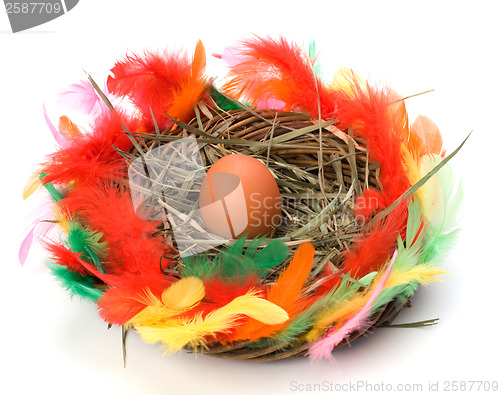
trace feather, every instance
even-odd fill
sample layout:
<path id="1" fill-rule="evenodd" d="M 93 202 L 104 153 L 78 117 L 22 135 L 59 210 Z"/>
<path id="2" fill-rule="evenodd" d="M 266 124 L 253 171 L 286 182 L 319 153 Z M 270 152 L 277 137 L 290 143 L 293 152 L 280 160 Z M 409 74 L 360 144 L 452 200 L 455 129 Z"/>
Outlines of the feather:
<path id="1" fill-rule="evenodd" d="M 348 292 L 354 292 L 359 288 L 359 284 L 363 282 L 363 279 L 356 283 L 350 282 L 349 276 L 345 276 L 339 284 L 328 292 L 315 300 L 313 304 L 304 310 L 293 319 L 290 320 L 285 327 L 273 335 L 261 341 L 261 345 L 270 345 L 284 348 L 292 343 L 301 335 L 308 331 L 313 324 L 316 317 L 324 311 L 336 305 L 339 300 L 345 298 Z"/>
<path id="2" fill-rule="evenodd" d="M 192 318 L 199 314 L 203 316 L 207 315 L 209 312 L 224 306 L 234 299 L 247 293 L 251 290 L 258 292 L 262 292 L 262 286 L 256 277 L 248 277 L 243 281 L 240 279 L 223 279 L 218 276 L 204 281 L 204 285 L 206 293 L 202 302 L 187 313 L 183 314 L 183 317 L 188 318 Z"/>
<path id="3" fill-rule="evenodd" d="M 183 276 L 196 276 L 202 279 L 210 279 L 216 276 L 226 279 L 238 279 L 244 281 L 249 277 L 256 276 L 262 278 L 269 273 L 270 269 L 283 262 L 288 258 L 288 247 L 280 240 L 272 240 L 263 249 L 257 250 L 265 237 L 252 239 L 243 253 L 246 235 L 236 240 L 231 247 L 222 250 L 220 254 L 212 260 L 208 256 L 204 255 L 191 256 L 184 259 L 185 264 L 182 269 Z"/>
<path id="4" fill-rule="evenodd" d="M 352 128 L 354 135 L 367 141 L 367 148 L 370 153 L 370 160 L 378 162 L 380 169 L 380 178 L 382 191 L 376 203 L 382 209 L 393 203 L 402 194 L 409 188 L 409 183 L 403 163 L 401 148 L 403 137 L 407 135 L 408 123 L 404 102 L 399 99 L 392 90 L 378 90 L 367 84 L 362 84 L 352 76 L 349 89 L 339 90 L 333 90 L 331 95 L 335 97 L 336 104 L 335 117 L 339 121 L 336 126 L 341 129 Z M 361 199 L 369 208 L 374 208 L 369 196 L 362 195 Z M 374 195 L 374 192 L 366 192 Z"/>
<path id="5" fill-rule="evenodd" d="M 393 256 L 389 264 L 378 281 L 365 305 L 353 316 L 343 323 L 331 329 L 329 333 L 309 347 L 308 353 L 313 360 L 316 360 L 324 358 L 331 358 L 331 353 L 334 347 L 344 340 L 348 338 L 351 333 L 355 331 L 363 328 L 369 325 L 368 320 L 370 316 L 373 304 L 378 295 L 382 292 L 388 277 L 391 271 L 392 266 L 397 255 L 397 250 Z"/>
<path id="6" fill-rule="evenodd" d="M 423 253 L 425 261 L 440 260 L 447 252 L 458 236 L 460 213 L 463 202 L 463 190 L 461 182 L 454 176 L 451 167 L 447 164 L 423 186 L 424 189 L 423 212 L 428 222 L 428 227 L 424 241 Z M 422 159 L 420 165 L 420 170 L 422 175 L 427 174 L 428 171 L 438 165 L 442 160 L 441 156 L 433 155 L 429 155 Z"/>
<path id="7" fill-rule="evenodd" d="M 32 174 L 27 181 L 23 189 L 23 200 L 25 200 L 35 193 L 40 189 L 41 189 L 42 185 L 40 178 L 40 173 L 38 169 L 37 171 Z"/>
<path id="8" fill-rule="evenodd" d="M 199 304 L 205 295 L 205 289 L 202 281 L 196 277 L 184 277 L 171 285 L 163 291 L 161 298 L 157 298 L 148 287 L 134 298 L 145 305 L 144 309 L 127 322 L 127 325 L 136 326 L 148 326 L 163 321 L 168 318 L 173 317 L 190 310 L 198 304 Z"/>
<path id="9" fill-rule="evenodd" d="M 270 269 L 283 262 L 288 258 L 288 248 L 282 240 L 273 240 L 258 252 L 257 249 L 264 238 L 254 238 L 247 247 L 243 255 L 243 246 L 247 237 L 241 237 L 230 249 L 225 251 L 220 255 L 222 271 L 222 276 L 231 278 L 235 274 L 244 278 L 250 275 L 256 275 L 262 278 L 267 275 Z"/>
<path id="10" fill-rule="evenodd" d="M 126 303 L 133 306 L 138 304 L 128 300 L 148 286 L 158 297 L 161 293 L 174 279 L 163 272 L 163 267 L 176 252 L 157 231 L 158 221 L 148 221 L 138 217 L 135 213 L 129 192 L 120 191 L 111 185 L 104 184 L 100 186 L 84 185 L 76 190 L 72 190 L 61 202 L 62 210 L 70 217 L 78 217 L 81 224 L 91 230 L 95 234 L 101 234 L 101 242 L 105 241 L 108 247 L 101 261 L 106 273 L 102 273 L 96 266 L 91 256 L 88 262 L 83 259 L 76 262 L 93 275 L 117 290 L 106 292 L 99 304 L 102 310 L 102 316 L 110 322 L 124 324 L 141 310 L 139 309 L 129 317 L 127 309 L 121 309 L 115 310 L 114 304 L 122 298 L 127 298 Z M 117 217 L 120 221 L 117 227 Z"/>
<path id="11" fill-rule="evenodd" d="M 143 310 L 146 306 L 145 304 L 130 295 L 135 295 L 129 288 L 123 287 L 111 287 L 104 293 L 98 301 L 99 313 L 102 319 L 109 323 L 123 326 Z"/>
<path id="12" fill-rule="evenodd" d="M 444 154 L 442 137 L 438 127 L 432 120 L 427 117 L 419 115 L 412 124 L 409 130 L 408 137 L 406 141 L 406 145 L 413 157 L 417 160 L 428 154 L 435 154 L 440 155 Z"/>
<path id="13" fill-rule="evenodd" d="M 218 108 L 219 108 L 223 111 L 227 111 L 243 109 L 243 108 L 237 101 L 228 99 L 228 98 L 216 89 L 215 87 L 211 86 L 210 89 L 209 93 Z"/>
<path id="14" fill-rule="evenodd" d="M 35 238 L 35 226 L 28 231 L 28 232 L 21 243 L 20 248 L 18 254 L 18 258 L 21 265 L 24 265 L 27 259 L 28 254 L 31 249 L 33 242 Z"/>
<path id="15" fill-rule="evenodd" d="M 347 275 L 344 276 L 339 284 L 327 294 L 325 296 L 328 303 L 323 310 L 318 312 L 314 317 L 313 324 L 309 331 L 304 337 L 307 342 L 311 343 L 317 340 L 333 323 L 338 321 L 342 317 L 351 315 L 362 307 L 366 301 L 367 295 L 359 291 L 361 287 L 368 288 L 378 273 L 379 272 L 373 272 L 354 282 L 351 277 Z"/>
<path id="16" fill-rule="evenodd" d="M 57 103 L 70 111 L 79 112 L 95 116 L 99 116 L 109 110 L 102 98 L 98 95 L 90 81 L 84 80 L 78 83 L 72 84 L 64 91 L 59 94 L 57 101 Z M 104 85 L 104 93 L 107 97 L 111 96 Z"/>
<path id="17" fill-rule="evenodd" d="M 51 272 L 57 279 L 62 286 L 73 296 L 78 296 L 84 299 L 88 299 L 96 303 L 104 292 L 95 288 L 96 284 L 93 278 L 76 273 L 56 264 L 47 264 Z"/>
<path id="18" fill-rule="evenodd" d="M 228 81 L 224 84 L 223 89 L 233 96 L 251 101 L 253 105 L 264 102 L 268 105 L 270 100 L 284 103 L 284 109 L 289 111 L 303 110 L 318 119 L 320 106 L 322 118 L 329 119 L 333 114 L 335 103 L 327 88 L 314 73 L 313 68 L 314 61 L 307 56 L 297 45 L 289 43 L 283 38 L 277 40 L 256 37 L 255 39 L 242 42 L 236 53 L 235 57 L 244 60 L 231 66 Z"/>
<path id="19" fill-rule="evenodd" d="M 59 123 L 58 128 L 61 134 L 62 134 L 70 138 L 72 138 L 76 136 L 81 134 L 81 133 L 77 125 L 70 120 L 67 116 L 61 116 L 59 120 Z"/>
<path id="20" fill-rule="evenodd" d="M 172 277 L 163 274 L 159 268 L 155 271 L 147 268 L 141 273 L 133 273 L 126 271 L 118 272 L 115 266 L 115 273 L 111 274 L 104 273 L 90 263 L 81 258 L 81 253 L 69 250 L 67 247 L 60 243 L 46 242 L 46 249 L 51 253 L 53 262 L 73 272 L 86 276 L 92 276 L 104 283 L 107 289 L 98 302 L 102 318 L 111 323 L 124 324 L 141 311 L 145 306 L 143 303 L 132 297 L 142 290 L 148 287 L 156 294 L 160 294 L 173 281 Z M 115 263 L 107 262 L 107 267 L 113 267 Z"/>
<path id="21" fill-rule="evenodd" d="M 51 257 L 52 262 L 69 270 L 78 274 L 84 275 L 88 275 L 90 274 L 95 275 L 97 270 L 93 266 L 88 264 L 81 257 L 81 252 L 72 251 L 67 247 L 61 243 L 55 242 L 47 241 L 43 244 L 45 244 L 45 248 L 49 253 Z"/>
<path id="22" fill-rule="evenodd" d="M 290 307 L 296 302 L 298 298 L 302 296 L 304 291 L 303 288 L 309 274 L 312 268 L 314 257 L 314 246 L 310 243 L 304 243 L 297 249 L 290 263 L 287 268 L 283 270 L 275 284 L 270 287 L 267 293 L 267 299 L 285 307 Z"/>
<path id="23" fill-rule="evenodd" d="M 321 64 L 318 59 L 319 59 L 320 55 L 317 49 L 316 44 L 316 40 L 315 42 L 314 40 L 309 43 L 308 48 L 308 56 L 312 61 L 313 69 L 313 73 L 314 71 L 315 75 L 321 78 L 323 74 Z"/>
<path id="24" fill-rule="evenodd" d="M 206 63 L 206 56 L 204 47 L 201 41 L 198 41 L 195 51 L 190 70 L 187 75 L 184 81 L 180 82 L 179 87 L 173 91 L 172 102 L 166 110 L 167 114 L 176 120 L 185 121 L 189 121 L 194 113 L 194 109 L 206 87 L 205 71 Z"/>
<path id="25" fill-rule="evenodd" d="M 398 256 L 394 264 L 392 273 L 387 282 L 385 288 L 376 300 L 372 310 L 374 312 L 394 300 L 400 305 L 407 303 L 407 298 L 413 295 L 420 285 L 425 285 L 434 282 L 442 281 L 437 276 L 448 273 L 437 267 L 435 263 L 431 262 L 422 262 L 422 255 L 420 251 L 414 248 L 406 248 L 401 244 L 398 250 Z"/>
<path id="26" fill-rule="evenodd" d="M 170 286 L 170 284 L 174 279 L 167 276 L 158 277 L 148 276 L 137 274 L 125 273 L 118 275 L 105 274 L 99 271 L 84 261 L 81 263 L 95 276 L 110 286 L 98 301 L 99 313 L 102 318 L 107 322 L 119 325 L 124 325 L 143 310 L 147 305 L 143 298 L 136 298 L 140 293 L 147 289 L 157 297 L 161 294 L 162 290 Z"/>
<path id="27" fill-rule="evenodd" d="M 185 277 L 187 278 L 182 278 L 178 281 L 174 283 L 162 293 L 161 300 L 164 305 L 180 310 L 184 310 L 191 307 L 203 299 L 205 295 L 205 288 L 202 281 L 195 277 Z"/>
<path id="28" fill-rule="evenodd" d="M 398 235 L 403 232 L 406 224 L 407 216 L 407 206 L 405 202 L 402 202 L 383 219 L 377 219 L 370 228 L 369 233 L 356 239 L 353 248 L 344 253 L 343 273 L 350 272 L 352 276 L 358 277 L 362 277 L 370 272 L 377 271 L 385 264 L 396 246 Z"/>
<path id="29" fill-rule="evenodd" d="M 111 185 L 102 185 L 101 187 L 83 186 L 76 190 L 71 191 L 61 203 L 62 209 L 70 216 L 78 216 L 85 225 L 94 232 L 102 235 L 102 240 L 107 242 L 108 248 L 106 255 L 106 273 L 121 276 L 130 275 L 133 281 L 139 281 L 137 277 L 142 278 L 147 285 L 148 281 L 153 290 L 160 292 L 164 290 L 165 277 L 160 264 L 177 253 L 175 249 L 167 243 L 163 236 L 156 231 L 160 221 L 148 221 L 136 215 L 130 194 L 116 189 Z M 127 285 L 132 287 L 132 294 L 138 288 Z M 119 227 L 115 220 L 119 217 Z"/>
<path id="30" fill-rule="evenodd" d="M 444 151 L 442 145 L 442 140 L 440 132 L 436 124 L 428 118 L 420 115 L 412 124 L 404 141 L 402 149 L 404 164 L 410 184 L 413 185 L 420 180 L 422 176 L 420 166 L 421 159 L 427 155 L 437 155 L 444 156 Z M 421 201 L 425 200 L 425 191 L 433 189 L 431 185 L 436 183 L 435 178 L 428 181 L 429 182 L 415 192 L 415 196 Z"/>
<path id="31" fill-rule="evenodd" d="M 107 246 L 107 242 L 102 240 L 103 234 L 94 232 L 90 228 L 82 226 L 81 224 L 75 221 L 68 221 L 68 235 L 67 242 L 73 252 L 80 253 L 80 257 L 88 262 L 92 262 L 100 271 L 104 271 L 101 264 L 106 254 L 108 248 Z"/>
<path id="32" fill-rule="evenodd" d="M 128 152 L 132 144 L 130 140 L 123 131 L 122 125 L 126 124 L 129 130 L 135 131 L 136 122 L 117 111 L 106 114 L 96 120 L 92 133 L 78 135 L 73 137 L 71 146 L 53 153 L 43 165 L 42 170 L 46 175 L 42 183 L 52 182 L 65 185 L 73 184 L 80 185 L 86 183 L 93 184 L 102 179 L 119 178 L 125 175 L 126 163 L 115 148 Z"/>
<path id="33" fill-rule="evenodd" d="M 158 123 L 159 127 L 164 128 L 168 126 L 170 122 L 169 115 L 180 121 L 189 121 L 193 113 L 193 109 L 205 87 L 204 69 L 206 60 L 203 45 L 198 42 L 192 62 L 188 61 L 187 57 L 178 53 L 146 53 L 142 56 L 134 55 L 128 55 L 124 60 L 117 62 L 111 71 L 113 75 L 108 78 L 107 85 L 110 92 L 116 95 L 129 97 L 135 105 L 142 113 L 144 119 L 153 125 L 153 119 Z"/>
<path id="34" fill-rule="evenodd" d="M 52 183 L 53 182 L 46 182 L 46 173 L 41 173 L 40 178 L 45 189 L 47 191 L 54 202 L 58 202 L 65 197 L 65 195 L 61 187 L 61 190 L 57 189 Z"/>
<path id="35" fill-rule="evenodd" d="M 33 243 L 38 240 L 42 240 L 54 227 L 55 223 L 50 221 L 54 219 L 54 214 L 51 201 L 44 201 L 31 215 L 31 226 L 27 228 L 20 246 L 18 257 L 22 266 L 25 263 L 28 255 Z"/>
<path id="36" fill-rule="evenodd" d="M 337 70 L 330 85 L 333 90 L 338 91 L 354 96 L 355 94 L 355 89 L 352 87 L 359 86 L 362 90 L 366 89 L 366 82 L 361 79 L 353 70 L 346 67 L 342 67 Z"/>
<path id="37" fill-rule="evenodd" d="M 255 319 L 267 325 L 271 325 L 283 322 L 288 319 L 287 313 L 280 307 L 262 298 L 254 291 L 250 291 L 246 294 L 238 297 L 234 299 L 226 305 L 207 314 L 204 318 L 200 315 L 190 319 L 173 319 L 161 324 L 152 326 L 139 326 L 135 328 L 145 342 L 153 344 L 159 342 L 163 342 L 167 353 L 171 353 L 179 351 L 187 345 L 194 347 L 205 346 L 208 340 L 220 333 L 226 332 L 235 326 L 244 315 Z"/>
<path id="38" fill-rule="evenodd" d="M 289 318 L 293 318 L 306 307 L 303 299 L 304 295 L 304 285 L 312 268 L 314 257 L 314 247 L 309 243 L 303 243 L 296 251 L 289 265 L 282 272 L 276 282 L 268 288 L 266 295 L 267 300 L 283 308 L 288 314 Z M 235 329 L 235 334 L 232 340 L 236 340 L 249 339 L 256 340 L 262 337 L 266 337 L 282 329 L 286 326 L 286 322 L 281 323 L 273 326 L 266 326 L 257 320 L 250 320 Z"/>
<path id="39" fill-rule="evenodd" d="M 44 118 L 55 140 L 60 147 L 65 148 L 69 146 L 70 144 L 70 140 L 56 128 L 50 119 L 47 113 L 45 105 L 43 105 L 43 112 Z"/>

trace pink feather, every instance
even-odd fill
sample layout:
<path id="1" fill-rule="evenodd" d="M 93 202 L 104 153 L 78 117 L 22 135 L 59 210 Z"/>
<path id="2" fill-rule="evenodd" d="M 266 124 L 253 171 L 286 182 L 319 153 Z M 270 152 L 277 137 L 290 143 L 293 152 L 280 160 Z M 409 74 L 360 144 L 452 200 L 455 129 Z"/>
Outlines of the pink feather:
<path id="1" fill-rule="evenodd" d="M 43 238 L 54 228 L 55 224 L 54 222 L 48 222 L 46 221 L 54 219 L 54 214 L 52 208 L 53 203 L 49 200 L 46 200 L 37 210 L 32 213 L 31 226 L 25 233 L 26 235 L 21 244 L 18 255 L 21 265 L 24 265 L 30 250 L 34 242 Z"/>
<path id="2" fill-rule="evenodd" d="M 229 67 L 233 67 L 245 62 L 254 61 L 258 60 L 255 57 L 241 54 L 242 48 L 235 46 L 230 46 L 225 48 L 221 56 L 220 57 Z M 262 110 L 272 109 L 279 110 L 285 110 L 286 104 L 284 101 L 273 98 L 260 98 L 255 104 L 255 108 Z"/>
<path id="3" fill-rule="evenodd" d="M 309 355 L 312 360 L 317 360 L 326 358 L 331 359 L 332 350 L 342 341 L 348 338 L 351 333 L 355 331 L 363 328 L 367 325 L 373 304 L 375 300 L 384 288 L 397 255 L 397 250 L 396 250 L 385 272 L 377 286 L 374 290 L 371 296 L 365 305 L 361 310 L 348 320 L 339 328 L 336 327 L 331 329 L 329 333 L 309 347 Z"/>
<path id="4" fill-rule="evenodd" d="M 241 48 L 237 46 L 233 45 L 234 46 L 229 46 L 225 48 L 220 58 L 230 67 L 232 67 L 244 62 L 255 60 L 255 58 L 251 56 L 241 54 Z"/>
<path id="5" fill-rule="evenodd" d="M 96 92 L 90 81 L 81 81 L 78 83 L 69 85 L 65 91 L 60 93 L 57 102 L 60 105 L 71 111 L 98 116 L 108 109 L 106 104 Z M 116 99 L 108 92 L 106 84 L 104 84 L 102 89 L 104 94 L 108 97 L 114 106 L 118 104 Z"/>
<path id="6" fill-rule="evenodd" d="M 70 140 L 56 128 L 50 119 L 47 113 L 45 105 L 43 105 L 43 114 L 46 122 L 54 138 L 58 145 L 62 148 L 67 148 L 70 144 Z"/>

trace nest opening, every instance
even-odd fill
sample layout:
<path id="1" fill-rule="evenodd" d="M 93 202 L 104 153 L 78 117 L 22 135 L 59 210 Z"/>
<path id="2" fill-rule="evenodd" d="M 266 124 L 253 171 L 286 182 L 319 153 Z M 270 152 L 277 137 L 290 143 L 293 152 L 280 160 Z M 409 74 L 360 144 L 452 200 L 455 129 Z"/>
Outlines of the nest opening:
<path id="1" fill-rule="evenodd" d="M 342 262 L 342 252 L 347 249 L 364 225 L 353 213 L 354 198 L 367 188 L 380 189 L 378 163 L 371 162 L 364 142 L 354 137 L 349 130 L 343 131 L 336 128 L 334 120 L 320 122 L 303 113 L 268 110 L 241 109 L 222 112 L 209 111 L 205 108 L 204 117 L 198 116 L 188 124 L 177 123 L 165 130 L 137 135 L 138 139 L 128 159 L 145 158 L 155 149 L 163 147 L 188 135 L 194 135 L 197 139 L 202 159 L 207 169 L 223 156 L 235 153 L 250 155 L 265 164 L 277 181 L 282 200 L 282 214 L 280 224 L 266 239 L 263 244 L 274 238 L 282 239 L 290 248 L 292 256 L 295 248 L 307 239 L 316 247 L 315 261 L 312 276 L 318 275 L 328 261 L 338 268 Z M 164 172 L 158 171 L 148 175 L 152 184 L 162 184 L 161 193 L 153 194 L 153 203 L 159 199 L 169 200 L 169 205 L 181 209 L 187 205 L 181 202 L 189 200 L 189 193 L 200 186 L 195 184 L 185 185 L 185 177 L 181 178 L 184 185 L 174 189 L 173 196 L 165 196 Z M 166 220 L 161 230 L 168 240 L 174 240 L 173 225 Z M 160 169 L 173 165 L 167 159 L 157 159 Z M 207 252 L 214 255 L 219 251 L 215 248 Z M 195 215 L 191 213 L 187 216 L 194 220 Z"/>

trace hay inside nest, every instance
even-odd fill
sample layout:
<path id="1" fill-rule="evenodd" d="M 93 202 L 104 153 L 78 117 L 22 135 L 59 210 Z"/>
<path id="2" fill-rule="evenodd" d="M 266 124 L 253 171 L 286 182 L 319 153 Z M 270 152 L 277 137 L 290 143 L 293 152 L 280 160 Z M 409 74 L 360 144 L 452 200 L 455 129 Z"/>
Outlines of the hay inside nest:
<path id="1" fill-rule="evenodd" d="M 147 186 L 141 188 L 151 196 L 144 210 L 153 210 L 157 202 L 184 213 L 181 220 L 194 223 L 189 233 L 184 235 L 190 242 L 192 248 L 207 239 L 207 235 L 196 225 L 202 223 L 196 205 L 192 205 L 193 195 L 200 190 L 201 179 L 186 171 L 186 162 L 189 158 L 183 158 L 182 169 L 175 167 L 167 157 L 156 154 L 162 147 L 188 136 L 195 136 L 206 170 L 221 157 L 234 153 L 240 153 L 254 157 L 266 165 L 276 179 L 282 198 L 282 218 L 279 226 L 261 242 L 264 247 L 270 240 L 280 238 L 291 248 L 291 256 L 298 245 L 309 240 L 316 248 L 315 261 L 311 278 L 315 278 L 329 261 L 337 268 L 342 263 L 342 252 L 348 249 L 354 238 L 359 235 L 365 224 L 353 215 L 354 198 L 367 188 L 380 189 L 378 163 L 371 162 L 364 142 L 353 137 L 349 130 L 343 131 L 336 128 L 334 120 L 318 121 L 303 113 L 268 110 L 252 110 L 248 108 L 226 111 L 215 111 L 206 105 L 196 109 L 197 117 L 188 124 L 173 120 L 173 126 L 163 131 L 156 129 L 154 133 L 135 134 L 136 141 L 132 153 L 121 153 L 131 160 L 139 158 L 144 163 L 151 161 L 152 153 L 156 151 L 154 159 L 158 170 L 146 175 Z M 168 240 L 176 240 L 172 228 L 177 225 L 166 219 L 161 230 Z M 182 173 L 177 184 L 165 180 L 165 172 L 161 169 L 167 169 L 174 174 Z M 219 251 L 218 247 L 210 249 L 207 253 L 215 256 Z M 279 266 L 274 273 L 279 273 Z"/>

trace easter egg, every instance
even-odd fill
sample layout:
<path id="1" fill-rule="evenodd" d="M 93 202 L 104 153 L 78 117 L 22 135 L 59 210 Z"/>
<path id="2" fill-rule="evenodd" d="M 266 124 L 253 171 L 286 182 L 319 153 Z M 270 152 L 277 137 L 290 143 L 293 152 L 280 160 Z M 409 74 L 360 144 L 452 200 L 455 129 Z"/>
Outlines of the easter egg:
<path id="1" fill-rule="evenodd" d="M 232 154 L 223 157 L 214 163 L 208 171 L 201 185 L 199 202 L 200 206 L 200 213 L 205 226 L 209 232 L 227 239 L 235 239 L 247 233 L 249 238 L 271 234 L 277 227 L 281 220 L 281 198 L 279 189 L 275 179 L 267 167 L 255 158 L 242 154 Z"/>

